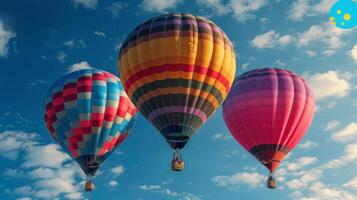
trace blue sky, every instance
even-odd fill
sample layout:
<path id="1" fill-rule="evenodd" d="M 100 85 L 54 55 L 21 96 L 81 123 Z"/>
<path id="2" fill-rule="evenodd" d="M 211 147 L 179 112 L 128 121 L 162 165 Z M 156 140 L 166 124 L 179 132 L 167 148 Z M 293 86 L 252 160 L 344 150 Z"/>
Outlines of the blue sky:
<path id="1" fill-rule="evenodd" d="M 340 200 L 357 200 L 357 95 L 357 33 L 356 28 L 342 31 L 328 24 L 328 11 L 335 0 L 293 0 L 289 1 L 269 0 L 137 0 L 133 1 L 93 0 L 65 0 L 61 1 L 27 0 L 16 1 L 4 0 L 0 2 L 0 106 L 0 200 L 71 199 L 109 199 L 152 200 L 171 199 L 176 200 L 259 199 Z M 68 71 L 91 66 L 118 74 L 116 65 L 119 48 L 126 35 L 138 24 L 147 18 L 166 12 L 187 12 L 208 17 L 223 29 L 235 45 L 237 57 L 237 75 L 254 68 L 271 67 L 287 68 L 305 77 L 314 91 L 318 108 L 311 127 L 299 146 L 282 162 L 277 173 L 279 187 L 273 191 L 264 188 L 267 170 L 241 148 L 230 135 L 223 121 L 221 109 L 200 129 L 183 151 L 186 167 L 184 172 L 174 173 L 169 168 L 172 152 L 162 137 L 143 117 L 139 116 L 131 134 L 119 148 L 102 166 L 95 179 L 96 189 L 91 193 L 83 193 L 83 175 L 76 164 L 69 159 L 52 140 L 45 127 L 43 120 L 42 100 L 50 84 Z"/>

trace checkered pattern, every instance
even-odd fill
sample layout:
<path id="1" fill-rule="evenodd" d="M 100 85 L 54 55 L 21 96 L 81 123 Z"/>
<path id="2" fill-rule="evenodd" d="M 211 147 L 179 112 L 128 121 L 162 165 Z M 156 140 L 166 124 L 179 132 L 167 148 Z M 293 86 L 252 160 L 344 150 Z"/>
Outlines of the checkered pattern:
<path id="1" fill-rule="evenodd" d="M 80 156 L 87 155 L 91 155 L 106 158 L 126 137 L 133 124 L 137 110 L 131 102 L 124 91 L 119 79 L 113 75 L 107 72 L 95 69 L 86 69 L 77 71 L 67 74 L 55 83 L 49 90 L 44 103 L 45 107 L 45 120 L 47 128 L 52 136 L 62 147 L 65 151 L 75 159 Z"/>

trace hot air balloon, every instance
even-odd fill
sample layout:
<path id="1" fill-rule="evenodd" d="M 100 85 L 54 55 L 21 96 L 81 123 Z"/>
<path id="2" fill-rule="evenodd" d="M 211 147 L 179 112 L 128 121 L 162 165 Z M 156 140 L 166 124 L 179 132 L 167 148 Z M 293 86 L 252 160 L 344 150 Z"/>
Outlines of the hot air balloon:
<path id="1" fill-rule="evenodd" d="M 65 75 L 51 86 L 44 101 L 45 113 L 44 118 L 48 129 L 51 135 L 54 139 L 62 148 L 66 152 L 78 163 L 87 177 L 87 181 L 85 187 L 86 191 L 91 191 L 94 187 L 92 179 L 101 164 L 115 149 L 127 136 L 134 122 L 136 112 L 136 108 L 127 96 L 119 79 L 114 75 L 104 71 L 91 68 L 72 72 Z"/>
<path id="2" fill-rule="evenodd" d="M 235 75 L 235 56 L 232 44 L 224 32 L 212 22 L 202 17 L 189 14 L 164 14 L 150 19 L 136 27 L 126 38 L 120 49 L 118 67 L 125 90 L 132 101 L 144 116 L 162 135 L 174 151 L 174 156 L 171 164 L 173 170 L 182 171 L 184 166 L 180 151 L 196 131 L 215 111 L 224 99 L 229 91 Z"/>
<path id="3" fill-rule="evenodd" d="M 235 78 L 231 91 L 227 98 L 223 104 L 223 112 L 224 120 L 228 128 L 235 139 L 261 163 L 269 169 L 270 173 L 267 183 L 268 188 L 275 188 L 276 184 L 273 174 L 280 162 L 298 143 L 302 138 L 312 122 L 315 110 L 315 101 L 311 90 L 303 78 L 293 72 L 283 69 L 267 68 L 249 71 Z"/>

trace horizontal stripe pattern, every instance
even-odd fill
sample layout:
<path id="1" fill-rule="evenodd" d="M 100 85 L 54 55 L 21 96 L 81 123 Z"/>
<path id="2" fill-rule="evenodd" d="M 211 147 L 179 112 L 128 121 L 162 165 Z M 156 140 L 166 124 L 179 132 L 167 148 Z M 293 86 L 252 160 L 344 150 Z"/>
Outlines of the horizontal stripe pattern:
<path id="1" fill-rule="evenodd" d="M 234 48 L 225 33 L 214 23 L 202 17 L 188 14 L 165 14 L 150 19 L 136 27 L 125 39 L 119 53 L 119 64 L 120 77 L 129 96 L 140 111 L 167 139 L 172 147 L 178 146 L 183 147 L 185 142 L 182 138 L 189 138 L 215 111 L 225 98 L 229 91 L 235 75 L 235 61 Z M 182 141 L 179 145 L 175 145 L 172 141 Z"/>
<path id="2" fill-rule="evenodd" d="M 273 173 L 279 162 L 270 162 L 273 160 L 279 161 L 283 159 L 285 155 L 297 145 L 308 129 L 311 124 L 315 110 L 315 101 L 311 89 L 303 78 L 294 73 L 286 69 L 268 68 L 263 68 L 249 71 L 237 77 L 227 98 L 223 104 L 223 112 L 224 120 L 234 138 L 248 151 L 249 151 L 260 161 L 268 167 Z"/>

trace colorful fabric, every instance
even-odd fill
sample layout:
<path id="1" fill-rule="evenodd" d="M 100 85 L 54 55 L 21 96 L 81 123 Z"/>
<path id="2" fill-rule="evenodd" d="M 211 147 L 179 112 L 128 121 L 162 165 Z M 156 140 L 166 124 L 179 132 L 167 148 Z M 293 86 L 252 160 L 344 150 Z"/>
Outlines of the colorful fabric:
<path id="1" fill-rule="evenodd" d="M 195 131 L 210 117 L 226 97 L 235 76 L 235 56 L 233 46 L 224 32 L 212 22 L 202 17 L 189 14 L 165 14 L 150 19 L 136 27 L 128 36 L 122 45 L 119 55 L 119 65 L 120 77 L 129 96 L 140 111 L 162 134 L 173 148 L 182 148 Z"/>
<path id="2" fill-rule="evenodd" d="M 266 68 L 249 71 L 237 77 L 234 82 L 230 93 L 223 104 L 223 113 L 225 122 L 234 138 L 248 151 L 254 155 L 260 162 L 267 166 L 270 171 L 273 172 L 285 155 L 295 147 L 308 129 L 313 119 L 315 108 L 315 102 L 312 91 L 303 78 L 292 72 L 284 69 Z"/>
<path id="3" fill-rule="evenodd" d="M 89 173 L 88 164 L 98 165 L 113 152 L 116 147 L 127 137 L 129 131 L 133 125 L 136 113 L 136 109 L 127 96 L 119 79 L 112 74 L 101 70 L 93 69 L 86 69 L 77 71 L 67 74 L 53 84 L 49 90 L 44 102 L 45 110 L 45 120 L 47 128 L 52 136 L 69 155 L 79 163 L 86 173 Z"/>

